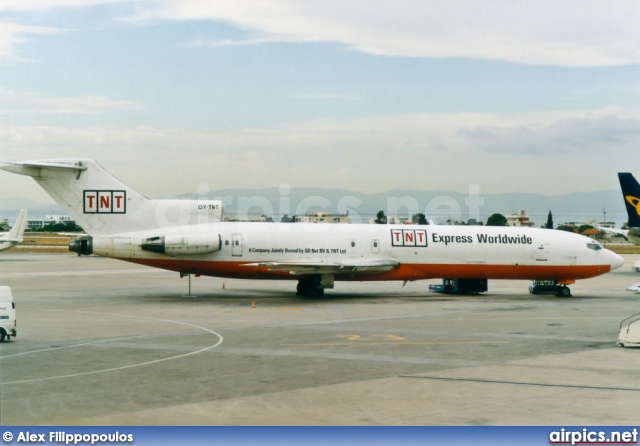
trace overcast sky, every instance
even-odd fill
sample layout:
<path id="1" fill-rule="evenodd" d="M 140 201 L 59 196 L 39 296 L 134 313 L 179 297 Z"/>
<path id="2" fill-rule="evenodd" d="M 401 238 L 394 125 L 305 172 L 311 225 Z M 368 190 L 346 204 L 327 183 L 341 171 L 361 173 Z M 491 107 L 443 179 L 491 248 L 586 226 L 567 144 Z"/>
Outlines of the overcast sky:
<path id="1" fill-rule="evenodd" d="M 617 171 L 640 172 L 640 3 L 636 0 L 597 1 L 589 0 L 452 0 L 227 0 L 0 0 L 0 162 L 60 157 L 91 157 L 146 196 L 158 197 L 196 191 L 203 183 L 215 189 L 276 187 L 285 182 L 293 187 L 326 187 L 371 192 L 405 189 L 468 191 L 470 185 L 479 185 L 480 193 L 531 192 L 551 195 L 617 188 Z M 0 198 L 22 196 L 44 202 L 51 201 L 30 179 L 0 172 Z"/>

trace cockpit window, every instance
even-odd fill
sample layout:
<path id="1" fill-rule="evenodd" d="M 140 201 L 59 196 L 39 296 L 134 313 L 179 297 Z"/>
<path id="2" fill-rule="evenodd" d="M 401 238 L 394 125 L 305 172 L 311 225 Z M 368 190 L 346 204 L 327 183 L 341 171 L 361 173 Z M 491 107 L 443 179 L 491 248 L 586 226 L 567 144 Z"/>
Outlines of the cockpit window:
<path id="1" fill-rule="evenodd" d="M 587 247 L 592 250 L 597 251 L 601 249 L 602 249 L 602 247 L 599 243 L 595 242 L 591 242 L 587 244 Z"/>

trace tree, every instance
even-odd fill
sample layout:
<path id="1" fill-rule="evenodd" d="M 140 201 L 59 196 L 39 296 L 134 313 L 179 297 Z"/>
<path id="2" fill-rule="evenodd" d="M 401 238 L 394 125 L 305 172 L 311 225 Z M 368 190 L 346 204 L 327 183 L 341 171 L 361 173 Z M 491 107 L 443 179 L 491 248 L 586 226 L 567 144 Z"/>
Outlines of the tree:
<path id="1" fill-rule="evenodd" d="M 385 212 L 381 210 L 377 213 L 375 223 L 378 224 L 387 224 L 387 218 L 384 213 Z"/>
<path id="2" fill-rule="evenodd" d="M 585 224 L 579 227 L 577 232 L 581 234 L 586 230 L 589 229 L 593 229 L 595 228 L 591 225 Z"/>
<path id="3" fill-rule="evenodd" d="M 547 222 L 543 227 L 548 229 L 552 229 L 554 228 L 553 219 L 551 211 L 549 211 Z"/>
<path id="4" fill-rule="evenodd" d="M 33 232 L 84 232 L 83 228 L 79 226 L 74 222 L 65 222 L 49 223 L 45 225 L 41 228 L 33 230 Z"/>
<path id="5" fill-rule="evenodd" d="M 556 229 L 569 232 L 577 232 L 577 227 L 572 225 L 561 225 L 556 228 Z"/>
<path id="6" fill-rule="evenodd" d="M 486 226 L 507 226 L 507 219 L 503 215 L 498 213 L 495 213 L 488 218 Z"/>
<path id="7" fill-rule="evenodd" d="M 421 213 L 417 213 L 419 214 L 414 214 L 412 217 L 412 222 L 417 224 L 420 225 L 426 225 L 428 224 L 425 214 Z"/>

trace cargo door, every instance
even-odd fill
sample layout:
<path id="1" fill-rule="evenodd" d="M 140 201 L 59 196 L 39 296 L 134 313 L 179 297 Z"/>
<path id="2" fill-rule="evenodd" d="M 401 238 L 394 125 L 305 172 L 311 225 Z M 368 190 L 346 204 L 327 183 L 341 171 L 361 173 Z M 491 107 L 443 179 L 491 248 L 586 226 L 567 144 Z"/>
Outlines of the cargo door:
<path id="1" fill-rule="evenodd" d="M 243 254 L 243 238 L 242 234 L 233 234 L 232 237 L 232 256 L 242 256 Z"/>
<path id="2" fill-rule="evenodd" d="M 547 262 L 549 257 L 550 249 L 548 241 L 545 239 L 538 239 L 535 252 L 535 258 L 536 262 Z"/>

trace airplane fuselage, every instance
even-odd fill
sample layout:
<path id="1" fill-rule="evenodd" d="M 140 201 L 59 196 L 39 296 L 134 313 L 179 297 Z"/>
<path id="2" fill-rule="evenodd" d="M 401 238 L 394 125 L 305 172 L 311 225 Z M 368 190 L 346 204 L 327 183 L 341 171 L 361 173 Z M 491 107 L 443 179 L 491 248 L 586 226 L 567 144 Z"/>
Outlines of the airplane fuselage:
<path id="1" fill-rule="evenodd" d="M 434 278 L 452 279 L 464 289 L 474 292 L 485 292 L 487 279 L 517 279 L 550 280 L 563 286 L 557 293 L 566 296 L 571 295 L 566 285 L 576 280 L 601 275 L 622 265 L 624 259 L 587 237 L 561 231 L 531 228 L 421 225 L 262 223 L 225 222 L 222 201 L 201 199 L 194 200 L 148 199 L 111 175 L 93 159 L 53 159 L 1 164 L 0 169 L 34 178 L 90 235 L 70 242 L 70 249 L 79 254 L 96 254 L 188 274 L 251 279 L 292 279 L 298 281 L 297 293 L 316 297 L 339 280 L 388 280 L 409 281 Z"/>
<path id="2" fill-rule="evenodd" d="M 5 241 L 0 238 L 0 251 L 6 250 L 11 248 L 20 243 L 16 241 Z"/>
<path id="3" fill-rule="evenodd" d="M 366 274 L 345 272 L 335 275 L 335 280 L 396 280 L 409 281 L 442 277 L 497 279 L 550 279 L 565 281 L 592 277 L 608 272 L 619 257 L 586 237 L 561 231 L 541 229 L 507 227 L 398 225 L 246 223 L 219 222 L 210 224 L 184 226 L 103 237 L 93 238 L 93 253 L 155 267 L 192 274 L 226 277 L 265 279 L 297 279 L 296 274 L 286 270 L 271 270 L 270 263 L 305 262 L 317 264 L 353 264 L 359 262 L 371 262 L 377 259 L 391 259 L 398 262 L 398 267 L 387 271 Z M 141 248 L 146 241 L 160 236 L 170 238 L 174 235 L 190 234 L 194 237 L 207 235 L 210 239 L 219 241 L 219 247 L 214 252 L 192 253 L 188 255 L 159 253 Z"/>
<path id="4" fill-rule="evenodd" d="M 640 245 L 640 228 L 634 228 L 629 228 L 628 232 L 626 233 L 626 237 L 629 242 L 638 245 Z"/>
<path id="5" fill-rule="evenodd" d="M 26 227 L 27 221 L 27 209 L 22 209 L 19 214 L 14 225 L 9 232 L 4 234 L 0 235 L 0 252 L 11 248 L 17 245 L 23 241 L 23 235 Z"/>

